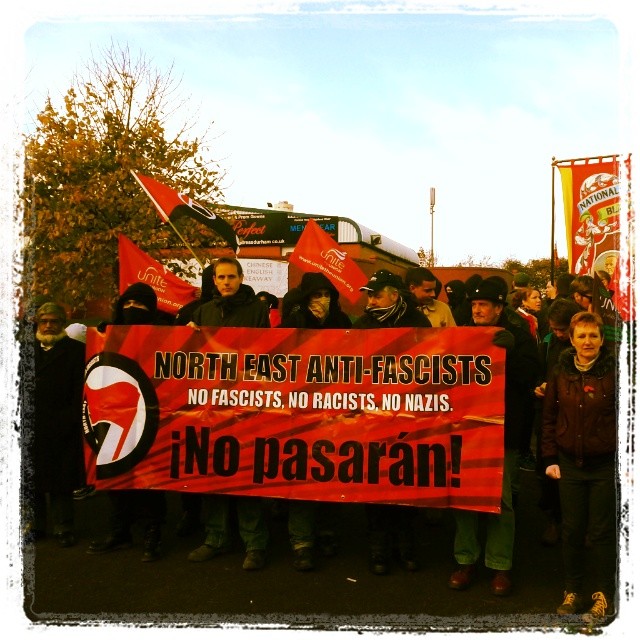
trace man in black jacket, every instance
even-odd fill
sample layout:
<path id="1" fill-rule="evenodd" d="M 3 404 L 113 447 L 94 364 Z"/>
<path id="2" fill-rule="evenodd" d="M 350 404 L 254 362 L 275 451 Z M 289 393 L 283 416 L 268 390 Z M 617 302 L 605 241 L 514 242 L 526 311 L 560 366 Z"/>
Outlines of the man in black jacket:
<path id="1" fill-rule="evenodd" d="M 241 264 L 234 258 L 223 257 L 217 260 L 214 266 L 214 283 L 218 293 L 214 293 L 212 300 L 195 310 L 192 321 L 187 324 L 198 331 L 201 326 L 216 327 L 243 327 L 270 328 L 267 306 L 258 298 L 250 286 L 243 284 L 243 273 Z M 246 548 L 246 554 L 243 565 L 244 570 L 257 570 L 263 568 L 266 560 L 266 549 L 268 541 L 268 531 L 263 500 L 257 497 L 243 496 L 235 498 L 236 509 L 240 533 Z M 188 560 L 192 562 L 203 562 L 229 550 L 231 546 L 230 517 L 231 497 L 223 494 L 203 494 L 203 506 L 208 513 L 205 542 L 189 554 Z"/>
<path id="2" fill-rule="evenodd" d="M 33 340 L 34 380 L 33 395 L 27 391 L 23 399 L 23 415 L 25 450 L 25 482 L 28 536 L 32 541 L 45 535 L 47 503 L 48 496 L 54 535 L 60 547 L 75 546 L 73 490 L 82 485 L 85 480 L 82 437 L 82 397 L 84 378 L 84 345 L 68 337 L 65 331 L 66 312 L 63 307 L 53 302 L 45 302 L 35 313 L 36 332 L 25 335 L 25 341 Z M 26 361 L 20 364 L 24 367 L 30 363 Z"/>

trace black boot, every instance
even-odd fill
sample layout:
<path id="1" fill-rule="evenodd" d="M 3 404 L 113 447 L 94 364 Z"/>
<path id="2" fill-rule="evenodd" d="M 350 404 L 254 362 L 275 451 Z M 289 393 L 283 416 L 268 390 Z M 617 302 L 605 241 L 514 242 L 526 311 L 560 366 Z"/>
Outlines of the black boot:
<path id="1" fill-rule="evenodd" d="M 142 559 L 141 557 L 142 562 L 151 562 L 157 560 L 159 557 L 160 535 L 160 526 L 155 524 L 148 526 L 145 532 L 143 547 L 144 549 Z"/>
<path id="2" fill-rule="evenodd" d="M 90 543 L 87 553 L 92 554 L 101 554 L 121 549 L 131 548 L 132 544 L 132 539 L 129 531 L 117 531 L 110 534 L 106 539 L 100 540 L 95 540 Z"/>

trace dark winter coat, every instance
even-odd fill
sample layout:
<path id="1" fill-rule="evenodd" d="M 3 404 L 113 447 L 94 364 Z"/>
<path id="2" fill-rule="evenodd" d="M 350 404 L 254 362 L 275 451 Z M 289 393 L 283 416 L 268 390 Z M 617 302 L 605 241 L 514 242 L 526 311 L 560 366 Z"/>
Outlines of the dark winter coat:
<path id="1" fill-rule="evenodd" d="M 354 329 L 396 328 L 409 327 L 431 327 L 432 325 L 426 316 L 408 299 L 403 297 L 407 303 L 407 308 L 404 314 L 394 323 L 394 319 L 390 319 L 381 324 L 375 316 L 366 312 L 356 319 L 353 324 Z"/>
<path id="2" fill-rule="evenodd" d="M 514 336 L 515 346 L 507 350 L 505 362 L 505 409 L 504 438 L 505 448 L 514 450 L 519 448 L 520 433 L 531 417 L 534 407 L 534 389 L 540 378 L 540 364 L 537 345 L 535 340 L 528 331 L 511 322 L 503 309 L 496 325 L 507 330 Z"/>
<path id="3" fill-rule="evenodd" d="M 279 327 L 290 328 L 307 328 L 311 329 L 328 328 L 351 328 L 352 322 L 348 315 L 342 311 L 339 301 L 339 292 L 323 273 L 304 273 L 300 286 L 291 290 L 288 298 L 293 304 L 292 309 L 282 321 Z M 327 289 L 330 294 L 330 303 L 328 315 L 322 324 L 318 319 L 308 308 L 311 295 L 320 289 Z"/>
<path id="4" fill-rule="evenodd" d="M 213 299 L 199 307 L 193 314 L 193 322 L 199 326 L 212 326 L 270 328 L 268 307 L 255 294 L 253 288 L 248 285 L 241 284 L 239 289 L 234 295 L 223 297 L 215 293 Z"/>
<path id="5" fill-rule="evenodd" d="M 33 439 L 31 443 L 33 477 L 35 490 L 41 492 L 69 492 L 83 486 L 85 477 L 83 454 L 82 413 L 82 401 L 84 378 L 85 344 L 65 336 L 52 349 L 45 351 L 37 342 L 34 346 L 35 360 L 35 397 L 33 419 Z"/>
<path id="6" fill-rule="evenodd" d="M 590 462 L 599 462 L 615 458 L 618 440 L 617 427 L 617 370 L 615 357 L 603 347 L 596 362 L 588 372 L 581 372 L 574 366 L 575 349 L 567 349 L 560 354 L 557 364 L 547 383 L 544 401 L 542 437 L 542 452 L 544 467 L 558 463 L 558 453 L 561 452 L 572 459 L 577 466 L 588 466 Z"/>

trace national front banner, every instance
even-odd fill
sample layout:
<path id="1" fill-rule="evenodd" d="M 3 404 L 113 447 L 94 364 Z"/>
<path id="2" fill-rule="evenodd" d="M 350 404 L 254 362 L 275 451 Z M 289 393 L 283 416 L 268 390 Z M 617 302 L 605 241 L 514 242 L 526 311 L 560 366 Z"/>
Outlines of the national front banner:
<path id="1" fill-rule="evenodd" d="M 505 351 L 490 342 L 496 328 L 478 327 L 339 330 L 205 328 L 112 325 L 103 333 L 88 329 L 83 418 L 88 481 L 101 489 L 150 489 L 343 502 L 370 502 L 458 508 L 499 513 L 502 484 Z"/>
<path id="2" fill-rule="evenodd" d="M 613 293 L 615 308 L 625 322 L 634 317 L 631 289 L 634 257 L 632 240 L 633 211 L 630 206 L 627 212 L 626 229 L 621 226 L 622 215 L 621 208 L 625 197 L 630 202 L 628 195 L 621 193 L 621 187 L 626 183 L 623 179 L 623 163 L 628 185 L 631 180 L 631 155 L 622 162 L 619 156 L 597 157 L 560 161 L 556 164 L 561 178 L 567 238 L 569 270 L 576 275 L 595 275 L 598 271 L 607 273 L 610 281 L 609 288 Z"/>

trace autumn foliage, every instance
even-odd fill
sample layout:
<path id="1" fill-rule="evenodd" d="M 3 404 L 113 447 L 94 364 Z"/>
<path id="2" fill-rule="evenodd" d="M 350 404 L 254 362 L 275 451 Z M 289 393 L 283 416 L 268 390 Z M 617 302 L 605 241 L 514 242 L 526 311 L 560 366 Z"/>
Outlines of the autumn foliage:
<path id="1" fill-rule="evenodd" d="M 25 138 L 24 190 L 22 194 L 25 253 L 23 257 L 23 290 L 26 301 L 38 294 L 46 294 L 81 314 L 88 300 L 103 297 L 113 300 L 117 295 L 118 234 L 122 233 L 154 258 L 159 250 L 179 245 L 180 241 L 170 227 L 162 224 L 152 204 L 130 173 L 131 168 L 154 177 L 202 202 L 213 203 L 220 199 L 221 173 L 217 163 L 206 157 L 210 151 L 205 136 L 190 138 L 194 124 L 183 124 L 186 100 L 178 104 L 174 98 L 177 85 L 169 74 L 158 73 L 143 57 L 132 61 L 128 50 L 112 48 L 103 52 L 103 58 L 89 62 L 83 79 L 76 78 L 64 97 L 63 105 L 57 108 L 49 98 L 36 119 L 36 129 Z M 181 233 L 193 248 L 216 246 L 219 241 L 211 231 L 189 220 L 180 222 Z"/>

